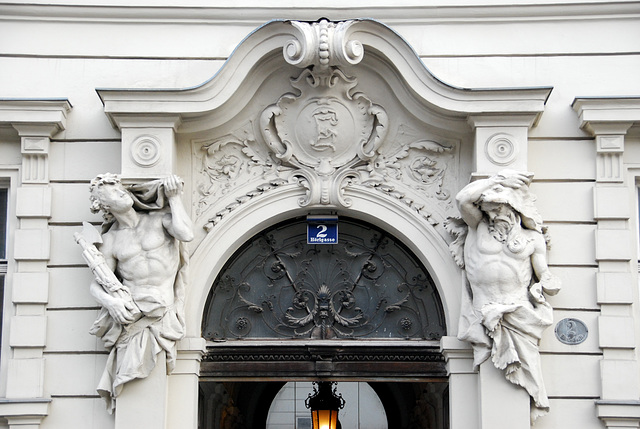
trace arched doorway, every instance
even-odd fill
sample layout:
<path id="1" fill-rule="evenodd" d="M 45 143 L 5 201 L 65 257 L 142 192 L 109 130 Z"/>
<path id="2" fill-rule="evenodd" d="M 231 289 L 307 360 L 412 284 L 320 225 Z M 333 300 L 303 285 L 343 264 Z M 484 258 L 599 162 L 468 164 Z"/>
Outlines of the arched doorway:
<path id="1" fill-rule="evenodd" d="M 455 339 L 462 303 L 463 275 L 447 248 L 451 238 L 444 221 L 457 213 L 453 196 L 473 171 L 494 170 L 496 158 L 481 148 L 497 131 L 512 148 L 526 149 L 528 129 L 539 120 L 551 88 L 465 89 L 448 86 L 429 72 L 411 47 L 393 30 L 370 18 L 337 22 L 275 20 L 260 27 L 243 41 L 218 73 L 201 86 L 180 90 L 132 89 L 98 90 L 109 118 L 122 132 L 122 174 L 132 178 L 155 177 L 163 173 L 185 172 L 197 234 L 190 246 L 190 284 L 185 297 L 186 338 L 178 344 L 179 365 L 172 375 L 167 415 L 174 426 L 196 427 L 195 398 L 199 382 L 227 382 L 331 378 L 392 382 L 426 382 L 447 378 L 440 348 L 447 357 L 450 374 L 452 428 L 474 428 L 480 417 L 479 375 L 473 370 L 473 356 L 466 344 Z M 212 307 L 207 297 L 236 250 L 262 229 L 310 210 L 333 211 L 366 220 L 399 237 L 431 272 L 444 309 L 436 319 L 446 319 L 447 335 L 437 342 L 419 318 L 399 317 L 397 296 L 377 301 L 381 308 L 352 293 L 329 294 L 327 312 L 305 304 L 321 298 L 320 289 L 288 295 L 280 315 L 286 323 L 263 324 L 275 300 L 251 300 L 243 307 L 227 300 L 228 306 Z M 203 361 L 203 318 L 224 314 L 213 307 L 247 314 L 228 314 L 219 321 L 233 335 L 211 333 Z M 151 142 L 161 160 L 157 163 L 137 163 L 135 154 L 140 142 Z M 359 316 L 362 309 L 382 309 L 375 320 Z M 328 128 L 319 127 L 328 105 L 337 116 L 328 118 Z M 526 161 L 527 150 L 519 150 L 516 165 Z M 262 336 L 274 327 L 282 336 Z M 340 150 L 326 152 L 332 145 Z"/>
<path id="2" fill-rule="evenodd" d="M 286 381 L 311 381 L 321 379 L 368 382 L 383 404 L 391 428 L 446 428 L 447 378 L 438 340 L 446 333 L 444 313 L 437 290 L 427 269 L 406 246 L 390 234 L 366 222 L 349 218 L 339 219 L 339 244 L 325 245 L 307 244 L 306 218 L 296 218 L 273 226 L 254 236 L 229 259 L 212 286 L 204 311 L 202 334 L 208 341 L 207 352 L 201 364 L 200 385 L 200 427 L 204 429 L 265 427 L 269 406 Z"/>

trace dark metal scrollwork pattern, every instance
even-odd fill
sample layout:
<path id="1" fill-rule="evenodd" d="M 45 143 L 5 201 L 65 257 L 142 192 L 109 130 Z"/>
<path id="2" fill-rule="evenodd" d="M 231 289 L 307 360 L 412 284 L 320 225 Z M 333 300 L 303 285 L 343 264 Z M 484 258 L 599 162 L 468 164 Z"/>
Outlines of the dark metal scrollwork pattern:
<path id="1" fill-rule="evenodd" d="M 301 219 L 279 225 L 256 236 L 233 256 L 214 284 L 206 305 L 203 336 L 211 340 L 250 338 L 302 338 L 325 339 L 337 338 L 396 339 L 408 338 L 437 340 L 445 333 L 445 323 L 441 303 L 432 279 L 419 261 L 403 246 L 389 235 L 360 222 L 340 219 L 340 243 L 336 245 L 307 245 L 306 240 L 306 223 Z"/>

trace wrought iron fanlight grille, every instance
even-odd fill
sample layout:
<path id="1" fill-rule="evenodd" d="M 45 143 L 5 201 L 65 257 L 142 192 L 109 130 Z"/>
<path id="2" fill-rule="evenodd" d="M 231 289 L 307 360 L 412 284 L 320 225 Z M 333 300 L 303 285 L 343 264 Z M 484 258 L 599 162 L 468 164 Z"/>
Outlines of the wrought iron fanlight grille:
<path id="1" fill-rule="evenodd" d="M 442 305 L 433 281 L 424 267 L 408 249 L 390 235 L 368 224 L 350 219 L 339 219 L 339 245 L 309 245 L 306 241 L 306 223 L 304 219 L 296 219 L 273 227 L 255 236 L 231 258 L 214 283 L 206 304 L 203 325 L 203 336 L 210 340 L 251 338 L 256 339 L 283 339 L 300 338 L 323 339 L 339 338 L 386 339 L 420 339 L 437 340 L 446 332 Z"/>

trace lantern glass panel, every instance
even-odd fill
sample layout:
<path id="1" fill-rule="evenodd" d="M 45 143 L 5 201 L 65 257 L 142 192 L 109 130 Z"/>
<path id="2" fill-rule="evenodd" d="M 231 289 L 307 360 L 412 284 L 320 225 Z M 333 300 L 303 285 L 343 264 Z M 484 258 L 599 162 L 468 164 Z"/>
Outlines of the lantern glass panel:
<path id="1" fill-rule="evenodd" d="M 336 429 L 337 425 L 337 410 L 312 410 L 312 417 L 313 429 Z"/>

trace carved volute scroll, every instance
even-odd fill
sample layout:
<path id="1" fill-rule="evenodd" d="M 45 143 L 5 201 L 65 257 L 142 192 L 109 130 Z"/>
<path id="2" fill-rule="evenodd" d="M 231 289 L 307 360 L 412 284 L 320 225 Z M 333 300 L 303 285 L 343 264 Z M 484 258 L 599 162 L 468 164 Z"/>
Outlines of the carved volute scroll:
<path id="1" fill-rule="evenodd" d="M 289 63 L 304 69 L 298 77 L 292 80 L 291 85 L 299 95 L 285 94 L 277 102 L 264 110 L 260 119 L 261 132 L 270 149 L 286 164 L 299 169 L 296 176 L 302 186 L 308 188 L 307 197 L 299 202 L 303 207 L 312 204 L 336 204 L 340 206 L 349 206 L 349 201 L 341 198 L 345 182 L 354 174 L 348 170 L 358 162 L 373 158 L 387 132 L 387 114 L 381 106 L 376 105 L 364 94 L 356 91 L 357 78 L 348 76 L 337 67 L 358 64 L 365 54 L 361 43 L 349 38 L 352 21 L 334 23 L 322 20 L 312 24 L 293 21 L 293 26 L 301 33 L 298 38 L 290 40 L 283 48 L 284 59 Z"/>
<path id="2" fill-rule="evenodd" d="M 319 69 L 326 69 L 333 66 L 355 65 L 361 61 L 364 55 L 364 48 L 360 42 L 350 38 L 352 27 L 355 21 L 330 22 L 326 20 L 321 20 L 317 23 L 312 24 L 295 21 L 291 22 L 295 29 L 300 32 L 300 36 L 289 41 L 283 48 L 284 57 L 287 62 L 300 68 L 315 66 Z"/>

